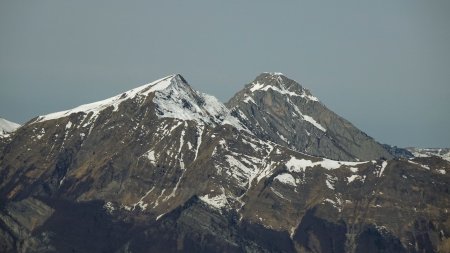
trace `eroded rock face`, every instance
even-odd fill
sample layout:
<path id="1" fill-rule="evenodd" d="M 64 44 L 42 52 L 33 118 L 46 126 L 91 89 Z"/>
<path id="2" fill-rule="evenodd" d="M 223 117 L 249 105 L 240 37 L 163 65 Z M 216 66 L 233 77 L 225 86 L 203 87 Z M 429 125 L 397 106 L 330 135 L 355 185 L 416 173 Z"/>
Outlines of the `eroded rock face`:
<path id="1" fill-rule="evenodd" d="M 277 143 L 259 137 L 253 121 L 240 121 L 232 116 L 232 112 L 214 98 L 193 90 L 181 76 L 174 75 L 106 100 L 64 112 L 38 117 L 17 130 L 5 146 L 0 164 L 0 252 L 444 252 L 448 251 L 450 232 L 448 209 L 450 209 L 449 186 L 450 163 L 438 157 L 343 162 L 313 156 L 295 151 L 286 143 Z M 304 117 L 295 121 L 310 131 L 322 131 Z M 300 89 L 304 97 L 314 100 L 308 91 Z M 294 92 L 295 82 L 283 92 Z M 273 111 L 282 116 L 286 107 Z M 316 124 L 328 126 L 318 118 Z"/>
<path id="2" fill-rule="evenodd" d="M 48 240 L 48 234 L 45 232 L 37 236 L 33 235 L 33 232 L 42 226 L 54 213 L 54 209 L 50 207 L 43 202 L 31 197 L 22 200 L 8 203 L 3 209 L 0 214 L 0 234 L 2 235 L 0 238 L 0 249 L 3 252 L 47 252 L 47 249 L 53 249 Z"/>

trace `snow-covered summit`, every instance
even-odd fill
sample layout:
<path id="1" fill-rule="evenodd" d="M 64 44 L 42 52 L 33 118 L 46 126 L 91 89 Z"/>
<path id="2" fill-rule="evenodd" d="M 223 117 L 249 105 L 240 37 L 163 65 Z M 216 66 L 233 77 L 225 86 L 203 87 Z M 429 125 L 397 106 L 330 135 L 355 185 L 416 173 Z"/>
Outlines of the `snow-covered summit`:
<path id="1" fill-rule="evenodd" d="M 143 85 L 134 89 L 128 91 L 107 99 L 100 101 L 92 103 L 81 105 L 69 110 L 52 113 L 38 117 L 33 123 L 45 121 L 59 118 L 69 116 L 70 114 L 82 112 L 86 114 L 93 113 L 93 116 L 97 115 L 100 112 L 110 107 L 114 107 L 115 112 L 118 108 L 119 104 L 127 100 L 134 98 L 138 96 L 146 96 L 151 92 L 163 90 L 170 86 L 175 79 L 180 79 L 181 75 L 171 75 L 166 77 L 162 78 L 148 84 Z"/>
<path id="2" fill-rule="evenodd" d="M 182 120 L 189 120 L 196 121 L 201 124 L 229 124 L 234 126 L 239 129 L 243 129 L 243 128 L 236 118 L 232 117 L 228 108 L 215 97 L 192 89 L 181 75 L 176 75 L 172 80 L 173 84 L 170 89 L 163 89 L 156 92 L 153 101 L 157 106 L 157 115 L 162 118 L 176 118 Z"/>
<path id="3" fill-rule="evenodd" d="M 180 74 L 174 74 L 169 76 L 165 77 L 104 100 L 79 106 L 69 110 L 39 116 L 33 123 L 41 122 L 66 117 L 74 113 L 83 113 L 87 115 L 91 114 L 89 122 L 95 120 L 99 113 L 105 109 L 113 107 L 113 112 L 118 110 L 121 103 L 131 99 L 136 99 L 142 103 L 150 94 L 154 94 L 153 101 L 156 105 L 156 112 L 159 118 L 176 118 L 182 120 L 193 120 L 202 124 L 206 123 L 221 124 L 230 124 L 242 130 L 241 124 L 235 118 L 231 116 L 229 110 L 219 101 L 214 97 L 194 90 Z"/>
<path id="4" fill-rule="evenodd" d="M 0 137 L 5 137 L 7 136 L 21 126 L 21 125 L 7 120 L 2 118 L 0 118 Z"/>
<path id="5" fill-rule="evenodd" d="M 264 72 L 261 74 L 265 74 L 279 76 L 285 76 L 283 73 L 279 72 Z"/>
<path id="6" fill-rule="evenodd" d="M 293 97 L 299 97 L 307 99 L 309 101 L 320 101 L 312 95 L 308 90 L 303 88 L 300 84 L 286 77 L 283 73 L 277 72 L 264 72 L 257 77 L 251 84 L 248 88 L 249 94 L 250 97 L 252 93 L 256 92 L 272 90 L 281 94 L 286 95 Z"/>

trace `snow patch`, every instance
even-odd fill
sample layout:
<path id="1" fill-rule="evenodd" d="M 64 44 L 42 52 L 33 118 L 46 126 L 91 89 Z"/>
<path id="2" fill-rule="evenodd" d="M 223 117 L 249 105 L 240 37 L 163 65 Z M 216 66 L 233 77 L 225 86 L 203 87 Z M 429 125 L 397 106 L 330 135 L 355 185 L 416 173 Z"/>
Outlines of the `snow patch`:
<path id="1" fill-rule="evenodd" d="M 306 94 L 306 92 L 302 94 L 301 97 L 303 98 L 307 98 L 309 100 L 317 102 L 320 100 L 316 97 L 315 96 Z"/>
<path id="2" fill-rule="evenodd" d="M 319 161 L 315 162 L 314 162 L 310 160 L 302 159 L 298 159 L 294 157 L 291 157 L 289 161 L 287 161 L 286 165 L 289 171 L 294 172 L 300 172 L 305 171 L 306 168 L 311 167 L 319 166 L 324 168 L 328 170 L 338 169 L 342 166 L 355 166 L 361 164 L 368 163 L 366 162 L 350 162 L 338 161 L 327 159 L 323 159 Z"/>
<path id="3" fill-rule="evenodd" d="M 356 179 L 361 177 L 358 175 L 350 175 L 352 176 L 348 177 L 347 178 L 348 183 L 350 183 L 354 181 Z"/>
<path id="4" fill-rule="evenodd" d="M 166 213 L 164 213 L 159 215 L 158 215 L 156 219 L 157 220 L 158 220 L 163 217 Z"/>
<path id="5" fill-rule="evenodd" d="M 156 160 L 155 156 L 155 152 L 154 150 L 151 150 L 147 151 L 146 154 L 145 152 L 143 156 L 144 156 L 150 161 L 152 165 L 155 165 Z"/>
<path id="6" fill-rule="evenodd" d="M 270 85 L 268 85 L 264 87 L 259 88 L 259 90 L 266 91 L 268 91 L 270 89 L 281 94 L 291 96 L 302 96 L 294 92 L 286 90 L 285 88 L 281 89 L 277 87 Z M 264 86 L 264 84 L 262 85 Z"/>
<path id="7" fill-rule="evenodd" d="M 9 136 L 9 134 L 17 130 L 21 125 L 7 120 L 6 119 L 0 118 L 0 137 L 5 137 Z"/>
<path id="8" fill-rule="evenodd" d="M 139 206 L 142 211 L 145 211 L 148 205 L 147 203 L 144 203 L 144 199 L 155 189 L 155 187 L 154 185 L 151 189 L 144 194 L 137 203 L 133 204 L 132 210 L 133 210 L 137 207 L 135 206 Z"/>
<path id="9" fill-rule="evenodd" d="M 356 167 L 350 167 L 349 170 L 354 173 L 358 172 L 359 169 Z"/>
<path id="10" fill-rule="evenodd" d="M 324 132 L 326 132 L 326 129 L 316 121 L 310 116 L 302 114 L 304 115 L 302 115 L 304 119 L 305 120 L 312 124 L 317 128 Z"/>
<path id="11" fill-rule="evenodd" d="M 290 174 L 288 173 L 284 173 L 275 177 L 274 180 L 277 180 L 282 183 L 290 185 L 295 187 L 297 185 L 296 182 L 295 178 Z"/>
<path id="12" fill-rule="evenodd" d="M 281 88 L 271 85 L 265 85 L 267 84 L 257 82 L 253 83 L 253 86 L 249 89 L 252 93 L 258 90 L 264 91 L 268 91 L 270 89 L 281 94 L 286 95 L 293 97 L 299 97 L 307 99 L 308 101 L 312 101 L 319 102 L 318 98 L 309 94 L 308 94 L 306 90 L 302 88 L 302 93 L 300 94 L 297 93 L 286 89 L 281 78 L 284 75 L 280 73 L 280 74 L 268 73 L 274 76 L 277 80 L 281 87 Z M 247 103 L 250 101 L 246 98 L 247 99 L 243 101 Z"/>
<path id="13" fill-rule="evenodd" d="M 264 72 L 262 73 L 272 75 L 279 76 L 284 76 L 284 74 L 280 72 Z"/>
<path id="14" fill-rule="evenodd" d="M 342 203 L 343 205 L 342 196 L 340 195 L 336 196 L 334 197 L 336 197 L 336 201 L 332 200 L 328 198 L 323 200 L 323 202 L 327 202 L 329 203 L 340 212 L 342 212 Z"/>
<path id="15" fill-rule="evenodd" d="M 199 197 L 201 201 L 202 201 L 208 205 L 216 209 L 221 209 L 228 206 L 229 204 L 225 194 L 223 192 L 222 194 L 215 196 L 210 196 L 209 194 Z"/>
<path id="16" fill-rule="evenodd" d="M 195 153 L 194 159 L 195 161 L 198 155 L 198 152 L 202 142 L 202 138 L 204 127 L 204 125 L 200 125 L 198 126 L 197 127 L 197 143 Z"/>
<path id="17" fill-rule="evenodd" d="M 45 134 L 45 130 L 43 127 L 40 132 L 36 137 L 39 141 Z"/>
<path id="18" fill-rule="evenodd" d="M 109 214 L 112 214 L 115 210 L 114 206 L 113 206 L 112 202 L 106 202 L 103 207 Z"/>
<path id="19" fill-rule="evenodd" d="M 270 187 L 271 191 L 277 196 L 280 198 L 281 198 L 290 202 L 290 200 L 284 196 L 279 192 L 272 187 Z"/>
<path id="20" fill-rule="evenodd" d="M 441 158 L 450 162 L 450 148 L 406 148 L 416 157 L 429 157 L 436 156 Z"/>
<path id="21" fill-rule="evenodd" d="M 264 87 L 264 84 L 257 82 L 250 88 L 251 93 L 252 92 L 256 92 L 254 91 L 259 90 Z"/>
<path id="22" fill-rule="evenodd" d="M 314 126 L 320 130 L 324 132 L 326 132 L 326 128 L 324 127 L 313 118 L 311 116 L 303 114 L 297 106 L 289 100 L 290 103 L 292 104 L 293 108 L 299 117 L 306 121 L 310 123 Z M 305 130 L 306 131 L 308 136 L 311 134 L 309 132 Z"/>
<path id="23" fill-rule="evenodd" d="M 427 170 L 430 170 L 430 167 L 426 165 L 421 164 L 410 160 L 408 160 L 409 163 L 419 166 Z"/>
<path id="24" fill-rule="evenodd" d="M 256 103 L 252 97 L 250 96 L 246 96 L 243 101 L 246 103 L 252 102 L 252 103 L 256 104 Z"/>
<path id="25" fill-rule="evenodd" d="M 327 176 L 326 183 L 327 187 L 332 190 L 335 190 L 335 186 L 334 185 L 337 180 L 337 177 L 334 177 L 330 175 L 325 175 Z"/>
<path id="26" fill-rule="evenodd" d="M 387 161 L 383 161 L 379 172 L 378 177 L 381 177 L 385 169 L 388 164 L 388 163 Z"/>

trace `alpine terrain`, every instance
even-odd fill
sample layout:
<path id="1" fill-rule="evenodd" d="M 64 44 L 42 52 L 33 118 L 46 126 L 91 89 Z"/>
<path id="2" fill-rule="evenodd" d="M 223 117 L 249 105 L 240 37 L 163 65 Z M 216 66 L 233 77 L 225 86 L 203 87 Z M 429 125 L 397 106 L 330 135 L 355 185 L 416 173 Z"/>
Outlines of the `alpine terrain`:
<path id="1" fill-rule="evenodd" d="M 386 145 L 382 145 L 330 110 L 301 85 L 279 73 L 263 73 L 225 104 L 211 96 L 194 90 L 180 74 L 172 75 L 104 100 L 63 111 L 37 117 L 20 126 L 1 123 L 0 151 L 0 252 L 272 252 L 450 252 L 450 162 L 438 156 L 399 156 Z"/>
<path id="2" fill-rule="evenodd" d="M 9 136 L 9 134 L 13 132 L 18 128 L 20 127 L 20 125 L 16 123 L 9 121 L 0 117 L 0 137 L 3 138 Z"/>
<path id="3" fill-rule="evenodd" d="M 16 123 L 12 122 L 0 117 L 0 149 L 2 149 L 2 146 L 6 144 L 7 143 L 12 132 L 14 132 L 18 127 L 19 129 L 20 125 Z"/>

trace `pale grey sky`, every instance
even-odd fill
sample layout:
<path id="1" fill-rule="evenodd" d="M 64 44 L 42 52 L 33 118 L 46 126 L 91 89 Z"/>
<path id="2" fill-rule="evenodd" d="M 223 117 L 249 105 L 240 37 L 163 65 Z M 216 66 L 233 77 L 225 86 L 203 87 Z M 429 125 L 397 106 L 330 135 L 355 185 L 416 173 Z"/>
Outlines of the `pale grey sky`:
<path id="1" fill-rule="evenodd" d="M 301 83 L 330 108 L 379 141 L 400 146 L 450 147 L 450 1 L 446 0 L 318 1 L 255 1 L 230 0 L 224 1 L 110 1 L 14 1 L 0 0 L 0 116 L 21 123 L 39 115 L 71 108 L 78 105 L 103 99 L 173 73 L 181 73 L 193 87 L 226 101 L 262 71 L 282 72 Z"/>

